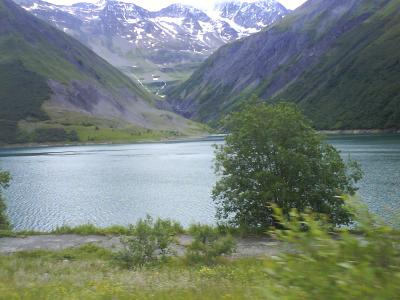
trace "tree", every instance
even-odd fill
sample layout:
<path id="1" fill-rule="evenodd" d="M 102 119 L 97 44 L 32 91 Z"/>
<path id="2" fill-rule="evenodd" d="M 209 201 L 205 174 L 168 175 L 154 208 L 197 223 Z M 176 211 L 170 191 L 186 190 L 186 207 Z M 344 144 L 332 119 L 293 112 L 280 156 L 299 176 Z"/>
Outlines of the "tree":
<path id="1" fill-rule="evenodd" d="M 212 196 L 217 206 L 217 218 L 236 226 L 240 226 L 250 229 L 262 229 L 276 225 L 273 215 L 272 204 L 281 208 L 286 215 L 294 208 L 301 212 L 308 210 L 328 215 L 333 224 L 348 224 L 351 220 L 351 215 L 343 206 L 344 200 L 338 196 L 345 194 L 354 194 L 356 190 L 355 183 L 361 179 L 361 172 L 357 163 L 351 160 L 347 165 L 342 159 L 339 153 L 335 148 L 324 141 L 323 137 L 313 129 L 310 122 L 294 104 L 284 103 L 269 105 L 265 103 L 257 103 L 253 102 L 238 112 L 233 113 L 225 120 L 224 124 L 229 133 L 224 145 L 217 146 L 215 167 L 219 180 L 213 189 Z"/>
<path id="2" fill-rule="evenodd" d="M 7 217 L 5 213 L 6 207 L 2 194 L 3 190 L 8 187 L 9 183 L 11 179 L 10 175 L 8 172 L 2 171 L 0 169 L 0 230 L 4 230 L 9 229 L 10 225 Z"/>

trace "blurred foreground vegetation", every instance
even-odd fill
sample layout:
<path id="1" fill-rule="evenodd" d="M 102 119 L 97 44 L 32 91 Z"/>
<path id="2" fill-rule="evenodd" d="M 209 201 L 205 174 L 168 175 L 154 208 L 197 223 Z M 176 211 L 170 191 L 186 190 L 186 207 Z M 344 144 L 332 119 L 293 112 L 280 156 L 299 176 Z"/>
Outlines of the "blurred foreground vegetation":
<path id="1" fill-rule="evenodd" d="M 187 247 L 187 254 L 182 257 L 167 255 L 162 259 L 139 265 L 133 268 L 121 263 L 121 252 L 116 253 L 90 244 L 81 247 L 57 252 L 41 251 L 26 252 L 0 256 L 0 299 L 400 299 L 400 233 L 376 220 L 366 209 L 353 204 L 351 199 L 345 199 L 349 210 L 357 214 L 357 222 L 352 229 L 333 229 L 330 223 L 321 216 L 310 213 L 298 213 L 293 210 L 288 222 L 279 209 L 274 208 L 276 219 L 281 221 L 282 230 L 274 230 L 269 233 L 289 246 L 290 251 L 283 251 L 280 255 L 271 257 L 234 259 L 220 253 L 230 254 L 229 235 L 221 235 L 218 231 L 207 226 L 192 226 L 190 232 L 195 238 L 192 244 Z M 180 234 L 181 228 L 175 223 L 145 219 L 132 228 L 131 240 L 140 236 L 142 245 L 165 242 L 164 247 L 170 243 L 175 235 Z M 207 255 L 214 255 L 212 260 L 206 259 Z M 141 244 L 133 243 L 136 248 Z"/>

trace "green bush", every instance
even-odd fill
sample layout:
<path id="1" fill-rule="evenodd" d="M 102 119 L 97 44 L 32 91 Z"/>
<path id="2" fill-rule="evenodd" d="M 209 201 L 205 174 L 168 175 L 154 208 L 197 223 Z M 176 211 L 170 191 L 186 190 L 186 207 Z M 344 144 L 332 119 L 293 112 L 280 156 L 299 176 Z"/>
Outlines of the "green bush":
<path id="1" fill-rule="evenodd" d="M 139 268 L 156 262 L 160 260 L 164 260 L 168 255 L 173 254 L 173 250 L 171 248 L 171 244 L 176 241 L 176 235 L 184 230 L 182 228 L 178 223 L 167 220 L 156 219 L 155 223 L 149 215 L 144 219 L 140 220 L 133 226 L 130 229 L 131 234 L 121 238 L 123 249 L 116 254 L 116 261 L 124 267 L 132 269 Z"/>
<path id="2" fill-rule="evenodd" d="M 232 253 L 235 249 L 236 244 L 232 236 L 228 234 L 224 235 L 216 228 L 208 225 L 204 225 L 196 224 L 198 225 L 193 225 L 189 228 L 189 232 L 194 239 L 192 243 L 187 247 L 186 252 L 186 260 L 190 263 L 195 263 L 212 264 L 216 262 L 217 258 L 223 255 L 228 255 Z"/>

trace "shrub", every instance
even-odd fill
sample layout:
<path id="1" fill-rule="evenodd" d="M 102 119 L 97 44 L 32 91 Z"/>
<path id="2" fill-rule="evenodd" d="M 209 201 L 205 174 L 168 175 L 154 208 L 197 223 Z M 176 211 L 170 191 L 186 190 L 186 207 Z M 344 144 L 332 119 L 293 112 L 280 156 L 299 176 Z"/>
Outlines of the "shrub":
<path id="1" fill-rule="evenodd" d="M 216 154 L 216 172 L 220 178 L 213 190 L 213 198 L 217 205 L 217 217 L 221 220 L 236 226 L 240 226 L 254 230 L 263 230 L 268 227 L 276 225 L 270 204 L 275 204 L 283 209 L 283 213 L 287 215 L 294 208 L 301 212 L 309 209 L 327 215 L 333 224 L 348 224 L 351 220 L 351 215 L 343 207 L 344 202 L 336 195 L 347 194 L 353 194 L 356 190 L 355 184 L 361 177 L 361 172 L 357 163 L 351 161 L 346 165 L 335 148 L 325 142 L 319 134 L 313 130 L 309 121 L 293 104 L 282 103 L 275 105 L 269 105 L 265 103 L 254 103 L 245 107 L 243 111 L 234 113 L 226 120 L 225 125 L 229 132 L 225 144 L 217 147 Z"/>
<path id="2" fill-rule="evenodd" d="M 189 228 L 189 232 L 192 236 L 194 240 L 188 247 L 186 251 L 186 258 L 188 262 L 193 263 L 200 263 L 211 264 L 215 263 L 217 258 L 223 255 L 229 255 L 234 251 L 235 247 L 235 242 L 232 236 L 228 234 L 226 235 L 221 234 L 218 229 L 207 225 L 199 225 L 193 225 Z"/>
<path id="3" fill-rule="evenodd" d="M 173 252 L 170 245 L 175 241 L 175 235 L 183 231 L 182 227 L 178 223 L 167 220 L 156 219 L 155 223 L 149 215 L 146 218 L 137 222 L 130 230 L 131 234 L 121 238 L 123 249 L 117 253 L 116 258 L 117 262 L 121 265 L 128 268 L 139 268 L 156 262 L 160 259 L 164 259 Z"/>
<path id="4" fill-rule="evenodd" d="M 36 128 L 32 135 L 32 141 L 37 143 L 50 142 L 67 142 L 65 141 L 74 142 L 79 141 L 79 138 L 76 131 L 72 130 L 67 132 L 65 129 L 61 128 Z"/>
<path id="5" fill-rule="evenodd" d="M 11 179 L 10 173 L 3 171 L 0 170 L 0 230 L 2 231 L 6 231 L 10 229 L 10 224 L 8 219 L 6 215 L 6 207 L 5 202 L 2 195 L 3 190 L 7 188 Z"/>

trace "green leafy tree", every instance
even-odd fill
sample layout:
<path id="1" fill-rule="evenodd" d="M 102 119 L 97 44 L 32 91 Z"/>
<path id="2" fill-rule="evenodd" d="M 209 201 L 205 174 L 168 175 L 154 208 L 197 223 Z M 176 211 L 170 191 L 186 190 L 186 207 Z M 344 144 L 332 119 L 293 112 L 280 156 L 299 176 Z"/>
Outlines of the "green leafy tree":
<path id="1" fill-rule="evenodd" d="M 5 213 L 6 207 L 2 194 L 3 190 L 7 188 L 11 179 L 10 173 L 3 171 L 0 170 L 0 230 L 5 230 L 9 229 L 10 225 L 7 217 Z"/>
<path id="2" fill-rule="evenodd" d="M 279 206 L 287 216 L 292 209 L 296 209 L 300 212 L 308 210 L 328 215 L 332 224 L 348 224 L 351 220 L 351 215 L 343 206 L 344 200 L 338 196 L 344 194 L 354 194 L 356 190 L 355 184 L 362 176 L 358 163 L 351 161 L 347 164 L 342 160 L 339 153 L 335 148 L 324 141 L 322 136 L 313 129 L 310 122 L 294 104 L 284 103 L 273 105 L 253 101 L 239 112 L 233 113 L 225 120 L 224 124 L 229 133 L 225 145 L 217 146 L 216 153 L 216 172 L 220 178 L 213 190 L 213 198 L 217 205 L 217 217 L 235 226 L 240 226 L 253 230 L 262 229 L 278 224 L 273 216 L 272 204 Z"/>

